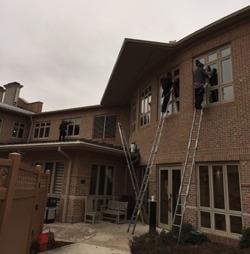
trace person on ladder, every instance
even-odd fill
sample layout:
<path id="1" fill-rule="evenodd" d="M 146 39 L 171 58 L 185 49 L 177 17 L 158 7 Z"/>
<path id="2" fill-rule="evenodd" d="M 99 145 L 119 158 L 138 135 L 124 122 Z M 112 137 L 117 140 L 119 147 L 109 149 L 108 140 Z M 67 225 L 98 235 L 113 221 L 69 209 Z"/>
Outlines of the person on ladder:
<path id="1" fill-rule="evenodd" d="M 163 90 L 162 97 L 164 97 L 163 103 L 162 105 L 161 112 L 164 113 L 167 111 L 167 107 L 170 97 L 171 90 L 173 86 L 172 74 L 169 72 L 168 72 L 166 77 L 161 78 L 161 81 L 160 79 L 161 85 Z"/>
<path id="2" fill-rule="evenodd" d="M 209 77 L 208 73 L 205 71 L 204 66 L 199 60 L 196 60 L 196 68 L 193 74 L 194 87 L 195 93 L 195 108 L 199 110 L 203 109 L 202 108 L 203 96 L 204 96 L 205 88 L 204 89 L 207 80 Z"/>

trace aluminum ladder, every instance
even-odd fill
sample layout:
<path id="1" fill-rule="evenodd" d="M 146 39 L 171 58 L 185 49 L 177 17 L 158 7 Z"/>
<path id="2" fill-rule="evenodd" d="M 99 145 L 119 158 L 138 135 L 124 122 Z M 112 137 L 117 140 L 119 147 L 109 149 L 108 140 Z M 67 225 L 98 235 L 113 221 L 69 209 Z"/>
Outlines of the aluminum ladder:
<path id="1" fill-rule="evenodd" d="M 121 123 L 118 122 L 118 127 L 121 140 L 123 149 L 125 156 L 128 168 L 129 173 L 131 180 L 133 189 L 135 194 L 136 200 L 137 200 L 139 192 L 139 185 L 137 177 L 135 172 L 134 165 L 132 160 L 130 151 L 127 140 L 126 140 L 123 128 Z M 144 224 L 143 214 L 142 212 L 141 217 L 142 223 Z M 143 210 L 144 211 L 145 211 L 144 207 Z"/>
<path id="2" fill-rule="evenodd" d="M 189 195 L 190 186 L 191 182 L 192 174 L 195 164 L 195 158 L 198 145 L 200 130 L 203 114 L 203 109 L 199 110 L 195 109 L 193 115 L 192 125 L 190 131 L 188 145 L 182 174 L 181 179 L 179 191 L 174 214 L 172 224 L 172 231 L 177 233 L 178 243 L 180 242 L 181 238 L 182 229 L 184 216 L 186 208 L 188 195 Z"/>

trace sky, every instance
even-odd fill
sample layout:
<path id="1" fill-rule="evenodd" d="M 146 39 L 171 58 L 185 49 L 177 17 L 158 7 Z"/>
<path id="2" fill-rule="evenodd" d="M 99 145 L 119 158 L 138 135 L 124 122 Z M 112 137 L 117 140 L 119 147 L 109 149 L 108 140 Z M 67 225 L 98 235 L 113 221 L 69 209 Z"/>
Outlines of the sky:
<path id="1" fill-rule="evenodd" d="M 39 0 L 0 0 L 0 85 L 15 81 L 20 82 L 23 86 L 21 93 L 21 97 L 29 101 L 44 101 L 44 111 L 99 104 L 116 60 L 124 38 L 131 38 L 154 41 L 167 42 L 171 40 L 178 40 L 203 27 L 250 4 L 248 0 L 212 0 L 208 1 L 188 0 L 177 0 L 173 1 L 161 0 Z"/>

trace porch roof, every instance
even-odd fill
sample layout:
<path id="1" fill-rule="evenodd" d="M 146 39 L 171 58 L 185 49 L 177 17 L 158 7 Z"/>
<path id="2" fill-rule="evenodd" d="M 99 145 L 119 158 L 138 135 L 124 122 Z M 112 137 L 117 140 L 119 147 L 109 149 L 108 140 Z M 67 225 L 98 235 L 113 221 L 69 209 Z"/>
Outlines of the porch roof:
<path id="1" fill-rule="evenodd" d="M 42 149 L 44 150 L 45 149 L 52 150 L 60 148 L 73 149 L 80 149 L 98 152 L 103 152 L 108 153 L 115 154 L 119 156 L 123 156 L 124 155 L 123 151 L 121 147 L 112 145 L 95 142 L 83 140 L 76 140 L 74 141 L 69 141 L 61 142 L 57 141 L 30 143 L 10 144 L 6 144 L 0 145 L 0 151 L 8 152 L 11 151 L 11 152 L 16 151 L 38 151 Z"/>

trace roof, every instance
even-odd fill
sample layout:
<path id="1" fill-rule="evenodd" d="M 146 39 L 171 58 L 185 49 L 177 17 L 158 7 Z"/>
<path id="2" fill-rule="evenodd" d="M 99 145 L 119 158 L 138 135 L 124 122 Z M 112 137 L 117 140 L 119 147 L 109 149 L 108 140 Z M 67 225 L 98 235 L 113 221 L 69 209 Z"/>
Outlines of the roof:
<path id="1" fill-rule="evenodd" d="M 59 147 L 64 148 L 77 148 L 77 149 L 81 148 L 87 150 L 93 151 L 106 152 L 119 155 L 124 155 L 122 148 L 118 146 L 110 145 L 91 141 L 81 140 L 76 140 L 74 141 L 59 142 L 57 141 L 44 142 L 34 143 L 28 143 L 12 144 L 8 144 L 0 145 L 0 151 L 4 151 L 29 150 L 40 150 L 46 148 L 47 150 L 54 149 Z"/>
<path id="2" fill-rule="evenodd" d="M 88 110 L 95 109 L 99 109 L 104 107 L 101 105 L 89 105 L 91 106 L 86 106 L 71 108 L 57 110 L 51 111 L 46 111 L 34 114 L 37 116 L 42 115 L 54 114 L 61 113 L 65 113 L 73 111 Z"/>
<path id="3" fill-rule="evenodd" d="M 29 116 L 30 115 L 34 115 L 34 112 L 33 112 L 26 110 L 23 109 L 18 107 L 3 103 L 0 103 L 0 109 L 7 111 L 14 112 L 14 113 L 18 113 Z"/>
<path id="4" fill-rule="evenodd" d="M 153 71 L 153 68 L 166 61 L 170 56 L 182 48 L 185 48 L 194 42 L 199 41 L 199 39 L 209 35 L 215 32 L 221 32 L 221 29 L 232 26 L 243 21 L 250 21 L 250 6 L 248 6 L 223 18 L 189 35 L 175 43 L 166 43 L 149 41 L 130 39 L 125 39 L 123 43 L 112 72 L 100 104 L 105 106 L 118 105 L 124 105 L 129 103 L 131 95 L 135 86 L 142 78 L 145 74 Z"/>

